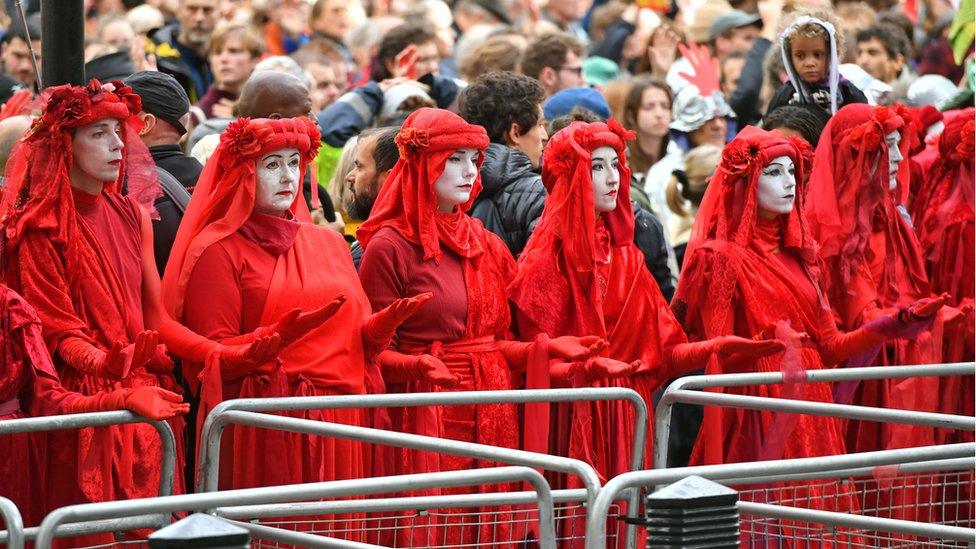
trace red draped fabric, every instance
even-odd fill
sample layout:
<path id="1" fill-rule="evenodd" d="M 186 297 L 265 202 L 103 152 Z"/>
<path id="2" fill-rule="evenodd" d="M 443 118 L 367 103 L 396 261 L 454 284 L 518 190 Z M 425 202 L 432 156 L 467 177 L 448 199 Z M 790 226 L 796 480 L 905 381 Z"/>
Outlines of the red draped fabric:
<path id="1" fill-rule="evenodd" d="M 494 390 L 514 388 L 510 369 L 499 349 L 509 330 L 510 316 L 505 290 L 515 273 L 515 263 L 503 242 L 476 220 L 464 214 L 482 187 L 477 177 L 470 200 L 449 213 L 437 212 L 437 200 L 433 188 L 448 158 L 458 149 L 485 149 L 489 141 L 483 128 L 468 124 L 451 112 L 423 107 L 409 116 L 396 139 L 402 155 L 381 189 L 369 218 L 356 233 L 365 250 L 359 274 L 375 312 L 399 297 L 410 297 L 415 292 L 434 291 L 433 303 L 448 295 L 456 304 L 449 309 L 463 318 L 463 331 L 456 340 L 443 341 L 417 331 L 407 344 L 401 330 L 397 334 L 398 351 L 407 354 L 429 353 L 441 359 L 460 380 L 457 390 Z M 513 448 L 519 445 L 518 417 L 513 404 L 430 408 L 412 408 L 390 412 L 394 430 Z M 512 540 L 513 534 L 504 506 L 500 515 L 463 516 L 452 512 L 442 516 L 431 516 L 408 531 L 397 531 L 396 543 L 423 546 L 434 543 L 452 546 Z M 414 451 L 398 451 L 395 460 L 396 474 L 469 469 L 493 464 L 465 458 Z M 437 391 L 427 383 L 421 380 L 386 384 L 390 392 Z M 441 274 L 455 279 L 450 266 L 459 264 L 464 288 L 444 288 Z M 420 270 L 383 270 L 394 263 L 426 265 Z M 512 488 L 494 486 L 481 489 L 488 492 Z M 460 493 L 466 490 L 446 490 L 439 493 Z M 396 249 L 404 250 L 404 255 L 393 257 Z M 452 319 L 442 325 L 461 325 Z M 464 520 L 469 526 L 456 526 Z"/>
<path id="2" fill-rule="evenodd" d="M 976 110 L 971 108 L 945 113 L 946 126 L 935 146 L 940 160 L 932 164 L 925 177 L 925 182 L 913 205 L 913 215 L 927 273 L 934 293 L 948 292 L 952 296 L 951 305 L 962 308 L 967 303 L 971 305 L 974 298 L 974 280 L 976 245 L 974 222 L 974 170 L 974 133 L 974 115 Z M 943 362 L 974 361 L 973 312 L 969 309 L 966 319 L 944 329 Z M 942 396 L 953 395 L 958 398 L 940 398 L 939 412 L 974 416 L 974 384 L 972 378 L 947 377 L 940 380 L 942 384 L 938 392 Z M 936 430 L 936 440 L 941 443 L 962 439 L 972 440 L 972 433 L 954 433 Z"/>
<path id="3" fill-rule="evenodd" d="M 541 219 L 519 259 L 518 273 L 508 292 L 517 309 L 520 333 L 524 340 L 542 332 L 550 337 L 595 335 L 606 339 L 610 345 L 606 355 L 622 362 L 642 361 L 646 366 L 634 375 L 619 379 L 603 379 L 590 383 L 582 373 L 584 364 L 576 364 L 573 386 L 624 387 L 636 390 L 653 410 L 653 393 L 668 376 L 666 357 L 671 346 L 685 342 L 685 336 L 645 266 L 641 252 L 633 245 L 634 221 L 627 184 L 619 186 L 618 208 L 599 216 L 595 215 L 590 156 L 598 147 L 613 146 L 619 157 L 620 182 L 630 181 L 623 141 L 632 136 L 613 120 L 608 123 L 575 123 L 552 137 L 545 151 L 543 179 L 549 193 Z M 599 402 L 559 406 L 550 433 L 551 451 L 592 464 L 603 481 L 630 470 L 635 420 L 631 405 L 624 402 Z M 652 436 L 648 436 L 644 466 L 650 466 Z M 649 417 L 648 434 L 654 421 Z"/>
<path id="4" fill-rule="evenodd" d="M 294 308 L 309 310 L 324 306 L 342 292 L 348 300 L 331 319 L 282 349 L 276 361 L 249 373 L 224 371 L 220 363 L 184 365 L 188 381 L 200 391 L 202 410 L 209 410 L 223 399 L 358 394 L 366 393 L 366 371 L 361 329 L 371 311 L 342 238 L 333 232 L 292 218 L 306 211 L 302 200 L 296 198 L 286 219 L 253 213 L 256 184 L 255 163 L 259 157 L 284 148 L 296 148 L 307 161 L 318 147 L 318 132 L 309 121 L 299 118 L 278 120 L 238 120 L 224 137 L 199 182 L 178 236 L 164 280 L 165 306 L 203 335 L 228 343 L 238 343 L 257 328 L 269 326 Z M 235 426 L 223 439 L 219 485 L 225 489 L 361 478 L 369 474 L 368 458 L 362 445 L 355 442 Z M 355 425 L 370 423 L 363 410 L 313 410 L 283 414 L 293 417 Z M 344 539 L 359 539 L 358 527 L 356 533 L 342 533 Z"/>
<path id="5" fill-rule="evenodd" d="M 93 80 L 87 87 L 62 86 L 44 91 L 43 111 L 9 161 L 2 207 L 5 281 L 35 307 L 42 322 L 44 340 L 66 388 L 88 395 L 115 388 L 154 385 L 180 392 L 170 372 L 151 369 L 155 364 L 134 369 L 123 382 L 79 371 L 60 356 L 59 349 L 66 341 L 77 340 L 105 351 L 118 342 L 128 345 L 142 328 L 141 303 L 132 303 L 141 293 L 141 232 L 142 212 L 139 204 L 151 205 L 159 191 L 151 158 L 137 135 L 140 98 L 120 83 L 102 85 Z M 85 502 L 153 496 L 158 493 L 161 448 L 158 436 L 152 426 L 136 424 L 102 429 L 60 432 L 50 435 L 47 505 L 56 506 Z M 119 178 L 97 196 L 80 196 L 78 205 L 68 174 L 72 160 L 71 129 L 110 117 L 123 121 L 123 166 Z M 182 433 L 182 419 L 171 420 L 176 436 Z M 129 196 L 117 194 L 126 176 Z"/>
<path id="6" fill-rule="evenodd" d="M 932 296 L 918 240 L 899 206 L 901 193 L 889 191 L 887 134 L 897 131 L 902 137 L 899 149 L 905 158 L 898 170 L 898 190 L 906 189 L 910 170 L 908 156 L 917 141 L 916 122 L 905 108 L 853 105 L 840 110 L 829 122 L 822 135 L 814 164 L 813 181 L 807 212 L 814 235 L 823 246 L 822 255 L 830 275 L 826 280 L 830 302 L 841 329 L 851 330 L 868 323 L 889 311 L 906 306 L 920 299 Z M 916 410 L 935 411 L 938 405 L 938 381 L 935 377 L 862 382 L 855 397 L 855 404 Z M 849 422 L 848 445 L 851 451 L 867 451 L 924 445 L 933 443 L 933 429 L 868 422 Z M 875 365 L 923 364 L 941 362 L 942 317 L 940 312 L 932 327 L 914 339 L 893 339 L 875 359 L 866 362 Z"/>

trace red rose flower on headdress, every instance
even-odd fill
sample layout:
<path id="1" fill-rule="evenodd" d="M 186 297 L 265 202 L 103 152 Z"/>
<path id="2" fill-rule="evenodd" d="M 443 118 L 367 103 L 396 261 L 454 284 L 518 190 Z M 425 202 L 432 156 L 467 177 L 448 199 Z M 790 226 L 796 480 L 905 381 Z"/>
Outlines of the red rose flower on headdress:
<path id="1" fill-rule="evenodd" d="M 409 159 L 419 153 L 421 149 L 429 147 L 429 135 L 427 131 L 421 128 L 409 127 L 404 127 L 399 132 L 395 139 L 401 158 Z"/>
<path id="2" fill-rule="evenodd" d="M 727 145 L 723 153 L 720 167 L 727 173 L 731 175 L 735 175 L 748 172 L 753 164 L 759 157 L 761 151 L 758 144 L 745 140 L 738 141 L 735 140 Z M 735 178 L 727 178 L 726 182 L 731 183 L 735 183 Z"/>
<path id="3" fill-rule="evenodd" d="M 255 155 L 262 149 L 262 141 L 270 136 L 274 132 L 269 128 L 252 124 L 250 118 L 241 118 L 229 124 L 222 137 L 230 158 L 250 157 Z"/>
<path id="4" fill-rule="evenodd" d="M 40 120 L 40 126 L 48 128 L 52 133 L 63 127 L 71 127 L 76 125 L 87 116 L 91 108 L 92 102 L 87 88 L 63 85 L 51 89 L 46 101 L 43 114 Z"/>

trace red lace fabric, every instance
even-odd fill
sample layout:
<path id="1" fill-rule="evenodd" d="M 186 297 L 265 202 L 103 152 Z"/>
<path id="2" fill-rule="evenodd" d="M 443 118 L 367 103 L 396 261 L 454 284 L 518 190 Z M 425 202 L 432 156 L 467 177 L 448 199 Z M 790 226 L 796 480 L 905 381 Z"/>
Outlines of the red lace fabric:
<path id="1" fill-rule="evenodd" d="M 549 192 L 543 214 L 519 260 L 517 275 L 508 292 L 518 311 L 520 334 L 526 340 L 541 331 L 550 337 L 596 335 L 609 340 L 608 357 L 625 362 L 642 360 L 649 368 L 628 378 L 587 383 L 582 375 L 575 376 L 574 385 L 630 387 L 642 394 L 651 409 L 653 391 L 667 378 L 665 359 L 669 347 L 686 341 L 680 326 L 675 320 L 633 242 L 634 221 L 627 184 L 619 185 L 618 207 L 598 217 L 595 213 L 591 169 L 591 152 L 606 145 L 615 149 L 619 157 L 620 182 L 629 181 L 624 142 L 633 136 L 612 119 L 607 123 L 575 123 L 553 136 L 545 149 L 543 180 Z M 618 403 L 582 403 L 557 407 L 557 419 L 551 431 L 550 444 L 556 453 L 588 461 L 605 480 L 630 469 L 633 418 L 629 405 Z M 649 446 L 644 457 L 651 457 Z"/>
<path id="2" fill-rule="evenodd" d="M 87 86 L 61 86 L 44 90 L 41 100 L 43 110 L 8 162 L 0 212 L 5 281 L 32 303 L 42 321 L 44 340 L 67 389 L 89 395 L 114 388 L 156 385 L 179 392 L 175 381 L 170 374 L 157 374 L 143 367 L 135 370 L 122 382 L 83 373 L 62 359 L 56 350 L 61 342 L 74 337 L 105 351 L 117 342 L 129 344 L 142 326 L 142 318 L 133 318 L 123 290 L 122 276 L 100 243 L 111 237 L 85 222 L 75 205 L 69 173 L 73 160 L 71 130 L 109 118 L 122 120 L 123 162 L 119 179 L 106 187 L 98 199 L 117 206 L 116 212 L 127 212 L 111 219 L 122 226 L 127 220 L 141 219 L 140 205 L 149 209 L 160 192 L 153 161 L 138 136 L 141 99 L 119 81 L 103 85 L 93 79 Z M 48 472 L 47 499 L 51 507 L 83 502 L 153 496 L 157 494 L 161 449 L 158 435 L 150 425 L 130 425 L 50 434 L 50 457 L 55 464 Z M 182 418 L 171 421 L 181 446 Z M 118 194 L 124 182 L 129 190 L 128 197 Z M 139 262 L 139 258 L 126 256 L 126 262 Z"/>
<path id="3" fill-rule="evenodd" d="M 422 251 L 423 262 L 437 262 L 444 252 L 442 245 L 460 257 L 467 307 L 463 340 L 451 341 L 430 341 L 408 348 L 401 345 L 399 351 L 408 354 L 428 353 L 438 357 L 462 379 L 460 390 L 492 390 L 513 388 L 511 372 L 498 347 L 506 337 L 511 319 L 505 291 L 515 272 L 514 260 L 502 241 L 465 213 L 481 189 L 480 175 L 476 178 L 470 200 L 448 213 L 437 213 L 437 201 L 433 187 L 447 160 L 456 150 L 465 148 L 483 150 L 489 145 L 485 129 L 469 124 L 453 113 L 424 107 L 409 115 L 396 139 L 402 155 L 381 190 L 369 218 L 356 233 L 365 250 L 360 275 L 368 295 L 374 295 L 372 284 L 393 284 L 395 288 L 376 288 L 376 295 L 393 295 L 412 283 L 408 280 L 381 282 L 369 265 L 384 263 L 371 258 L 370 239 L 386 226 L 394 230 L 398 236 Z M 514 405 L 482 405 L 425 409 L 413 408 L 391 413 L 394 430 L 463 440 L 511 448 L 518 447 L 520 430 Z M 477 520 L 450 513 L 441 517 L 429 517 L 429 526 L 419 526 L 408 532 L 397 532 L 397 545 L 423 546 L 433 543 L 455 546 L 493 540 L 503 543 L 516 538 L 505 518 L 489 514 Z M 489 465 L 476 460 L 404 450 L 396 454 L 396 474 L 466 469 Z M 390 391 L 437 391 L 424 381 L 389 386 Z M 373 300 L 374 311 L 387 305 Z M 466 490 L 446 490 L 441 493 L 462 493 Z M 484 491 L 497 491 L 498 487 L 484 487 Z M 462 520 L 470 526 L 457 527 Z"/>
<path id="4" fill-rule="evenodd" d="M 933 163 L 925 178 L 925 183 L 915 200 L 913 214 L 928 276 L 934 292 L 948 292 L 952 297 L 951 304 L 958 307 L 974 300 L 974 251 L 976 244 L 974 233 L 974 136 L 974 108 L 945 113 L 946 127 L 937 142 L 938 161 Z M 974 416 L 973 378 L 941 378 L 939 412 Z M 971 312 L 962 322 L 945 328 L 943 351 L 943 362 L 972 361 L 974 356 L 973 316 Z M 952 442 L 960 438 L 972 441 L 972 433 L 950 433 L 936 430 L 937 442 Z"/>

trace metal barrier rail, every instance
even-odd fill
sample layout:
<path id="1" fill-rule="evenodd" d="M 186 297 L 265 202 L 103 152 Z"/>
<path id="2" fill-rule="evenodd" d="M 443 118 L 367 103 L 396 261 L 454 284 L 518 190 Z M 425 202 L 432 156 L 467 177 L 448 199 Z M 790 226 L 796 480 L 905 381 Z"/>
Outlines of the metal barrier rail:
<path id="1" fill-rule="evenodd" d="M 755 372 L 747 373 L 689 376 L 680 378 L 672 382 L 664 392 L 656 408 L 654 431 L 653 462 L 656 469 L 667 467 L 667 453 L 669 444 L 673 405 L 678 402 L 695 403 L 684 400 L 691 390 L 722 387 L 738 387 L 754 385 L 780 384 L 784 382 L 784 374 L 780 372 Z M 976 375 L 976 363 L 972 362 L 942 364 L 852 368 L 839 368 L 806 371 L 806 383 L 874 380 L 932 376 L 937 377 L 956 375 Z M 852 419 L 874 419 L 857 417 Z M 963 416 L 948 416 L 954 418 Z"/>
<path id="2" fill-rule="evenodd" d="M 222 423 L 279 430 L 310 435 L 320 435 L 417 450 L 433 451 L 515 465 L 519 465 L 573 474 L 580 478 L 587 492 L 587 501 L 592 502 L 600 488 L 600 480 L 591 466 L 585 462 L 575 459 L 474 443 L 380 430 L 371 428 L 251 412 L 229 411 L 220 415 Z M 216 458 L 204 474 L 216 475 Z"/>
<path id="3" fill-rule="evenodd" d="M 36 548 L 49 549 L 56 534 L 63 535 L 59 525 L 97 520 L 105 532 L 118 529 L 112 524 L 125 518 L 144 518 L 149 515 L 159 516 L 179 511 L 205 511 L 219 507 L 239 504 L 246 505 L 306 500 L 319 498 L 367 495 L 394 491 L 457 487 L 522 481 L 530 483 L 536 493 L 539 508 L 540 548 L 555 549 L 554 514 L 551 489 L 542 475 L 530 467 L 511 466 L 505 467 L 361 479 L 356 479 L 306 484 L 278 486 L 141 499 L 73 505 L 54 510 L 43 519 L 38 532 Z"/>
<path id="4" fill-rule="evenodd" d="M 289 544 L 299 547 L 331 549 L 387 549 L 377 545 L 322 536 L 244 522 L 224 519 L 230 523 L 248 530 L 254 538 L 270 540 L 281 543 Z"/>
<path id="5" fill-rule="evenodd" d="M 224 401 L 212 409 L 205 420 L 201 433 L 202 444 L 199 450 L 197 492 L 212 491 L 216 490 L 221 434 L 227 423 L 221 416 L 231 411 L 264 412 L 309 410 L 314 409 L 332 409 L 408 407 L 454 405 L 556 403 L 625 400 L 633 405 L 635 413 L 635 428 L 631 462 L 632 471 L 640 469 L 643 461 L 648 415 L 647 405 L 637 392 L 623 388 L 578 388 L 572 389 L 478 391 L 366 395 L 345 395 L 314 397 L 293 397 L 258 399 L 239 399 Z"/>
<path id="6" fill-rule="evenodd" d="M 0 421 L 0 435 L 63 430 L 143 423 L 151 424 L 160 436 L 162 447 L 162 468 L 160 476 L 159 495 L 170 495 L 172 491 L 176 459 L 175 438 L 170 425 L 165 421 L 151 420 L 124 410 L 117 411 L 85 413 L 13 419 Z"/>
<path id="7" fill-rule="evenodd" d="M 737 505 L 741 513 L 760 517 L 816 523 L 831 526 L 923 536 L 955 541 L 972 542 L 976 537 L 976 530 L 951 526 L 877 517 L 864 516 L 851 514 L 751 502 L 739 501 Z"/>
<path id="8" fill-rule="evenodd" d="M 0 510 L 8 536 L 6 543 L 7 549 L 23 549 L 24 545 L 24 531 L 22 517 L 15 504 L 9 499 L 0 496 Z"/>
<path id="9" fill-rule="evenodd" d="M 601 489 L 587 516 L 585 549 L 606 549 L 603 545 L 606 534 L 606 524 L 608 509 L 621 491 L 652 485 L 661 485 L 671 483 L 691 475 L 696 475 L 716 481 L 727 481 L 754 477 L 758 470 L 769 476 L 781 476 L 792 475 L 795 479 L 806 473 L 833 472 L 847 469 L 939 460 L 952 460 L 972 457 L 976 451 L 976 442 L 936 446 L 785 460 L 779 460 L 640 471 L 625 473 L 610 480 Z M 628 517 L 636 517 L 636 509 L 632 507 L 628 509 Z M 628 535 L 628 548 L 632 546 Z M 638 493 L 631 496 L 639 497 Z"/>

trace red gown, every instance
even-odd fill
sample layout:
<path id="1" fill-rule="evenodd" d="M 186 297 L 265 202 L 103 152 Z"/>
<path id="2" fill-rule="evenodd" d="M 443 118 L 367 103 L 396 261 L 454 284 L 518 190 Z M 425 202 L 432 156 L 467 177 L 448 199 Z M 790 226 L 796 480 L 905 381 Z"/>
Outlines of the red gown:
<path id="1" fill-rule="evenodd" d="M 334 232 L 308 224 L 254 213 L 239 230 L 205 249 L 194 267 L 186 289 L 184 316 L 188 328 L 217 341 L 233 341 L 261 326 L 267 326 L 295 307 L 310 309 L 324 305 L 343 292 L 348 299 L 337 315 L 280 353 L 281 365 L 264 372 L 244 375 L 207 371 L 203 372 L 202 401 L 216 403 L 228 399 L 365 393 L 364 352 L 359 330 L 369 313 L 369 304 L 361 288 L 344 241 Z M 221 452 L 220 489 L 244 488 L 364 477 L 368 473 L 361 444 L 329 437 L 298 436 L 270 430 L 234 427 L 224 438 L 227 449 Z M 293 417 L 355 425 L 367 425 L 363 410 L 314 410 L 287 414 Z M 202 365 L 189 365 L 188 377 L 194 379 Z M 275 455 L 275 467 L 268 467 L 268 453 Z"/>
<path id="2" fill-rule="evenodd" d="M 107 191 L 95 196 L 72 190 L 80 234 L 74 244 L 81 249 L 81 259 L 69 261 L 65 248 L 42 229 L 29 230 L 23 234 L 8 263 L 7 280 L 12 289 L 19 292 L 35 307 L 42 322 L 42 333 L 62 382 L 66 389 L 88 395 L 123 387 L 157 385 L 175 392 L 181 392 L 171 372 L 151 370 L 152 365 L 136 368 L 121 382 L 80 372 L 59 356 L 60 345 L 67 339 L 79 338 L 106 351 L 117 341 L 128 343 L 144 328 L 142 315 L 141 234 L 141 211 L 133 199 Z M 58 432 L 51 435 L 49 502 L 53 507 L 81 502 L 150 497 L 158 494 L 162 446 L 155 428 L 146 424 L 133 424 L 100 429 Z M 177 418 L 170 421 L 178 443 L 178 451 L 182 449 L 183 419 Z M 182 490 L 182 474 L 176 474 L 177 490 Z"/>

